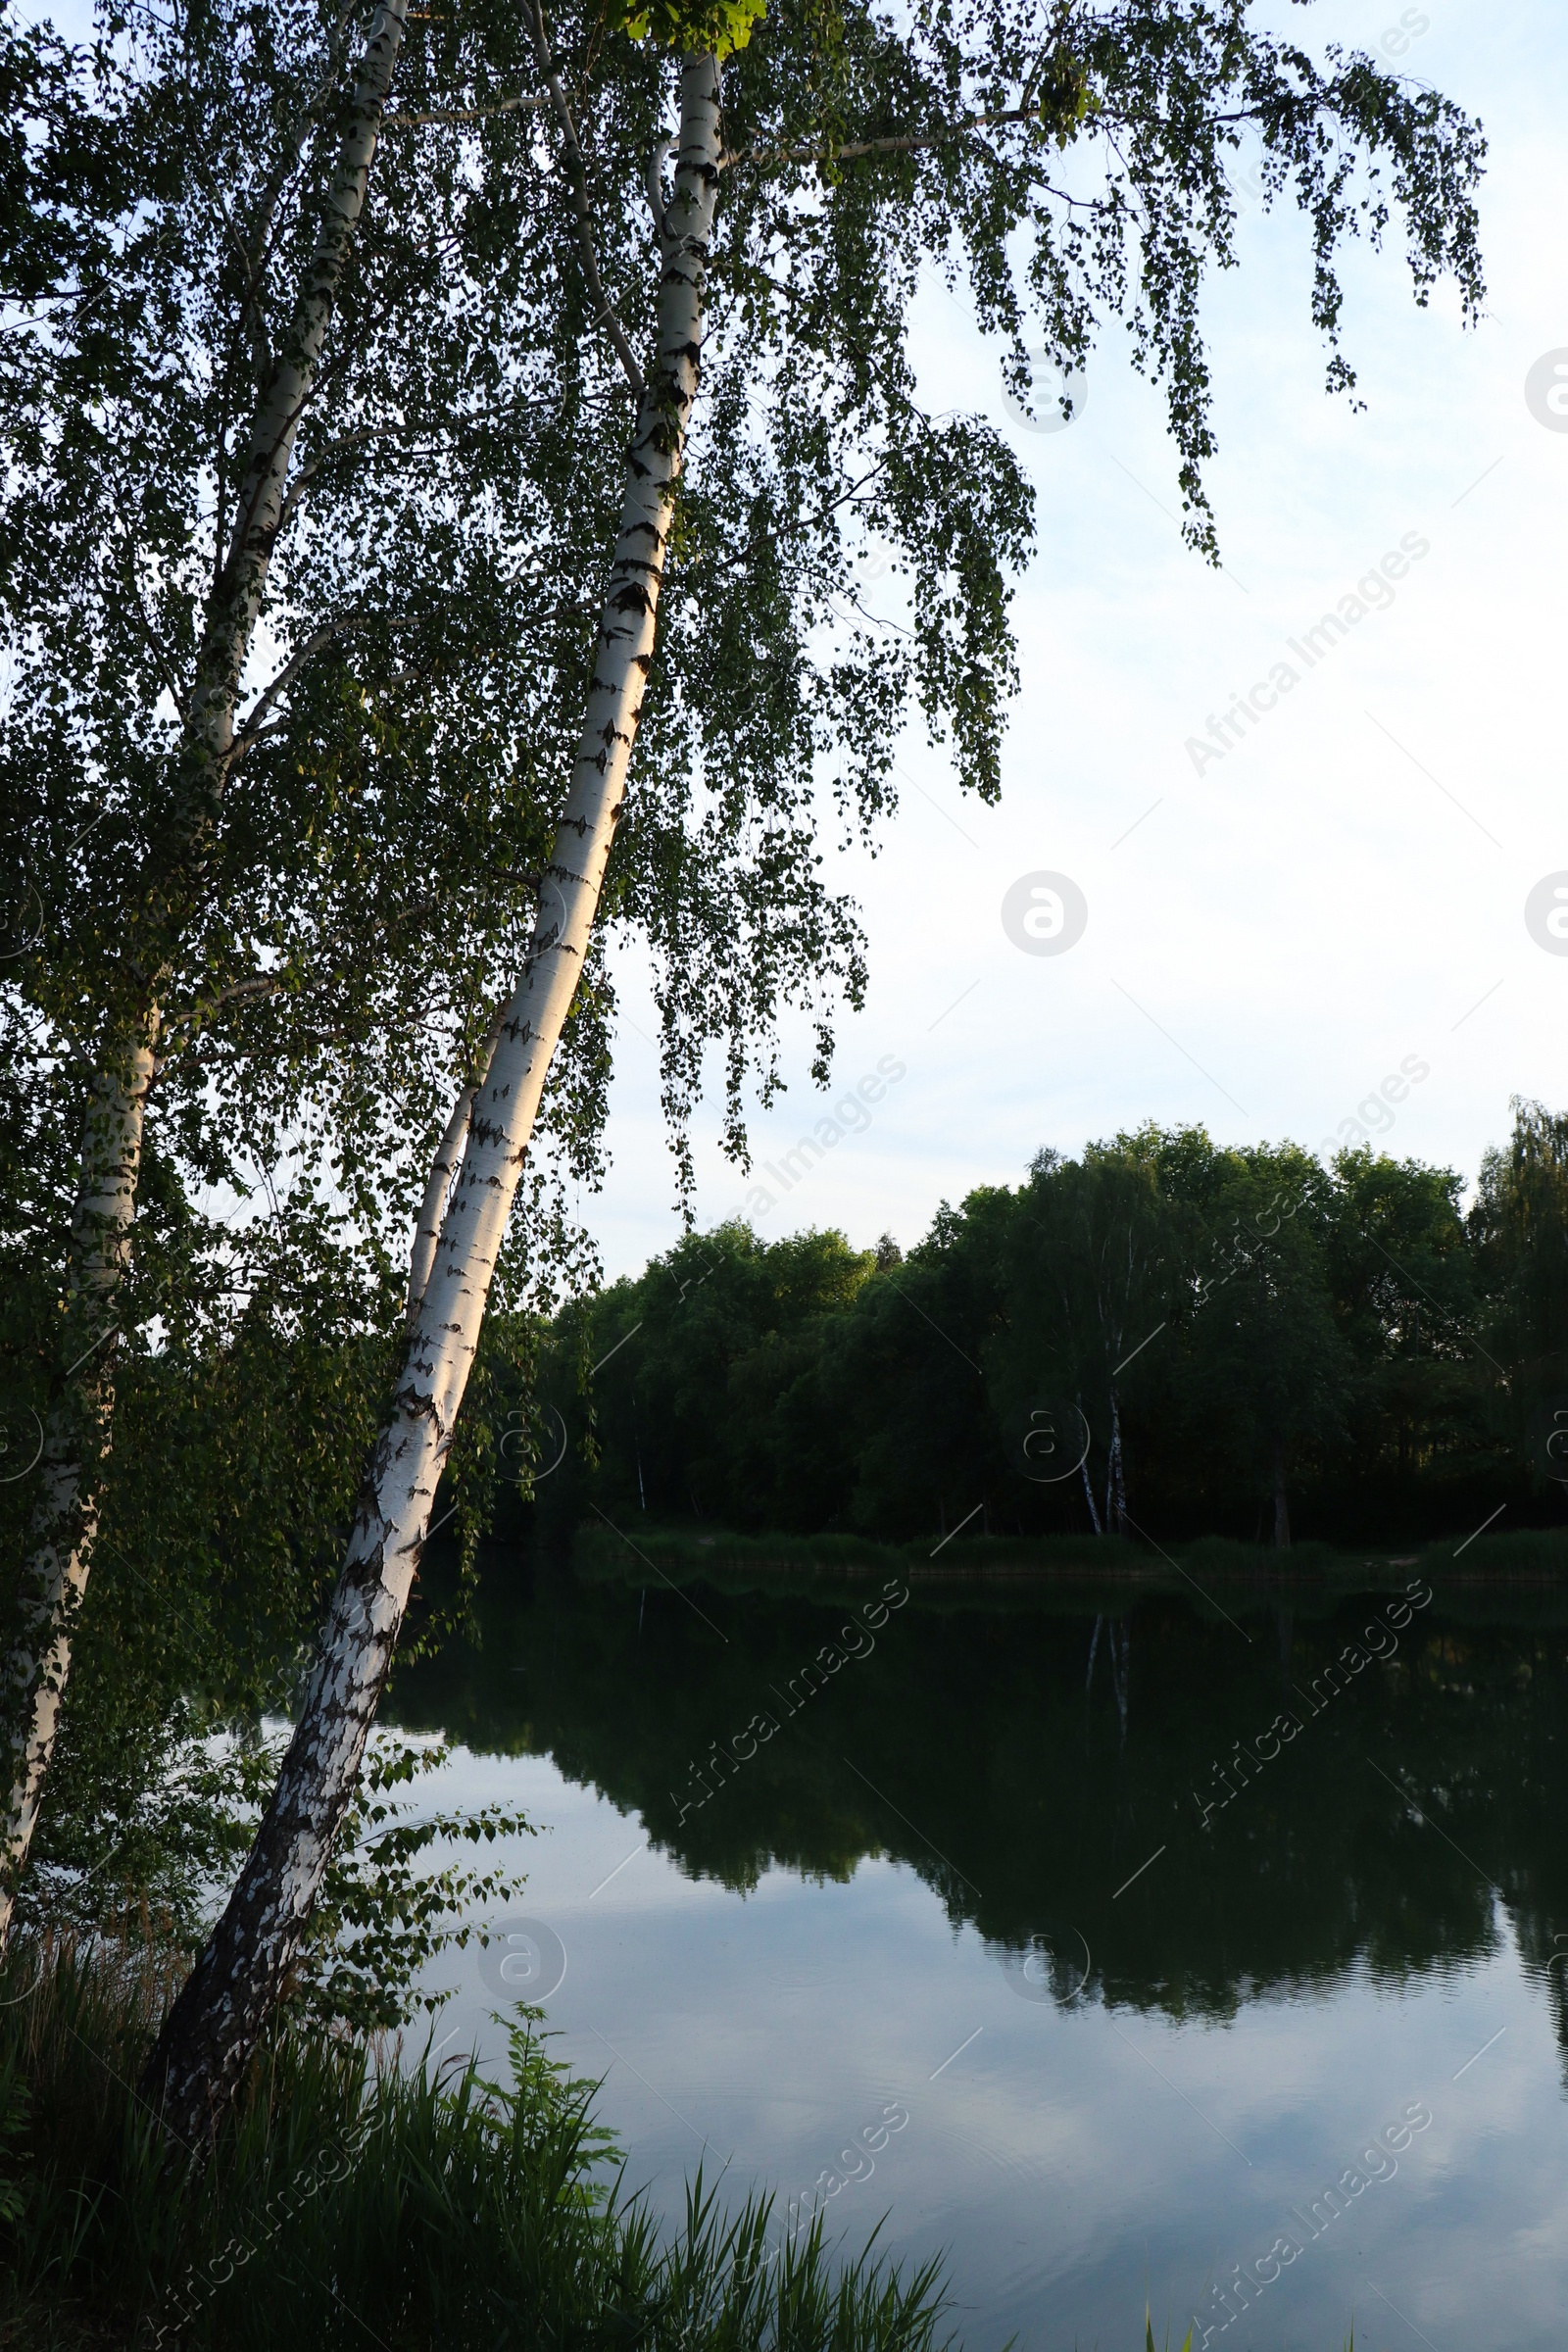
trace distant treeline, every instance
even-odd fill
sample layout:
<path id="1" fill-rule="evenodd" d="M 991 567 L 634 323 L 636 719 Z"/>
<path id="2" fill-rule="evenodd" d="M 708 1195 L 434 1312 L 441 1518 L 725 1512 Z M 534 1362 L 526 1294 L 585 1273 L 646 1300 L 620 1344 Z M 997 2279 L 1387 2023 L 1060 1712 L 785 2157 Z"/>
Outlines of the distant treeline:
<path id="1" fill-rule="evenodd" d="M 1210 1532 L 1284 1544 L 1302 1534 L 1355 1544 L 1464 1532 L 1505 1508 L 1509 1527 L 1568 1520 L 1568 1116 L 1520 1102 L 1510 1143 L 1486 1154 L 1469 1209 L 1456 1172 L 1350 1148 L 1327 1167 L 1294 1145 L 1221 1148 L 1200 1128 L 1142 1128 L 1068 1156 L 1041 1151 L 1023 1186 L 977 1189 L 906 1253 L 890 1237 L 860 1251 L 834 1230 L 765 1242 L 739 1221 L 686 1239 L 644 1272 L 565 1310 L 545 1337 L 534 1398 L 510 1447 L 535 1459 L 539 1509 L 558 1523 L 599 1509 L 802 1532 L 841 1528 L 896 1539 L 950 1533 L 1108 1532 L 1166 1540 Z"/>

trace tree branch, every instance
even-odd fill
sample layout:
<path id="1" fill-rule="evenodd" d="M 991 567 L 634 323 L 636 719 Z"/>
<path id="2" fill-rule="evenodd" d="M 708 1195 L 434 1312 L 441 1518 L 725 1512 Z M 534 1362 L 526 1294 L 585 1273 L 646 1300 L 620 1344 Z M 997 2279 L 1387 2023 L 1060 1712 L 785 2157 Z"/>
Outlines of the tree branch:
<path id="1" fill-rule="evenodd" d="M 123 548 L 122 564 L 127 608 L 137 623 L 159 673 L 178 714 L 184 717 L 186 695 L 163 642 L 158 635 L 143 604 L 140 584 L 135 576 L 135 545 L 128 537 Z"/>
<path id="2" fill-rule="evenodd" d="M 531 0 L 530 19 L 537 57 L 563 129 L 564 150 L 577 218 L 577 245 L 579 258 L 590 292 L 600 306 L 592 324 L 604 323 L 636 400 L 641 403 L 647 389 L 644 377 L 603 284 L 592 239 L 592 215 L 588 197 L 586 168 L 564 91 L 551 56 L 539 0 Z"/>
<path id="3" fill-rule="evenodd" d="M 311 634 L 259 695 L 234 735 L 228 763 L 231 768 L 258 738 L 261 718 L 315 656 L 336 637 L 369 625 L 371 615 L 348 614 L 325 624 Z"/>
<path id="4" fill-rule="evenodd" d="M 517 110 L 539 110 L 551 103 L 549 96 L 517 94 L 490 105 L 466 109 L 413 112 L 400 111 L 387 114 L 382 121 L 382 130 L 409 128 L 431 124 L 452 124 L 490 120 Z"/>
<path id="5" fill-rule="evenodd" d="M 674 143 L 672 138 L 666 137 L 658 142 L 651 153 L 645 182 L 647 198 L 655 222 L 656 232 L 662 241 L 664 231 L 665 210 L 662 192 L 662 172 L 665 161 Z"/>
<path id="6" fill-rule="evenodd" d="M 867 156 L 906 152 L 938 146 L 990 127 L 1012 123 L 1045 121 L 1048 109 L 1034 104 L 979 113 L 928 133 L 908 133 L 822 148 L 801 147 L 757 148 L 727 153 L 720 159 L 720 170 L 739 164 L 765 166 L 784 163 L 851 160 Z"/>

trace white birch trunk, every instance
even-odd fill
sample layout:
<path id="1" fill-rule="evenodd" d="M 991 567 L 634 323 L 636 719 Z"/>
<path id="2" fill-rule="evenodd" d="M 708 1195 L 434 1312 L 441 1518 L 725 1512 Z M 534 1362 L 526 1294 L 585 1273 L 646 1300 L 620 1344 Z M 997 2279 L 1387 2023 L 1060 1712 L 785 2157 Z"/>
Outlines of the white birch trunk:
<path id="1" fill-rule="evenodd" d="M 288 332 L 256 417 L 226 559 L 201 655 L 185 729 L 187 750 L 216 799 L 232 747 L 234 707 L 266 587 L 300 420 L 316 389 L 322 351 L 351 247 L 361 219 L 384 107 L 406 25 L 408 0 L 381 0 L 358 67 L 344 134 L 325 200 L 320 229 L 298 295 Z"/>
<path id="2" fill-rule="evenodd" d="M 681 124 L 674 193 L 664 219 L 657 348 L 628 454 L 621 515 L 583 726 L 523 974 L 507 1006 L 388 1420 L 376 1446 L 306 1702 L 256 1841 L 227 1906 L 172 2010 L 143 2077 L 143 2092 L 172 2133 L 201 2145 L 232 2094 L 298 1953 L 360 1766 L 426 1536 L 437 1487 L 474 1356 L 491 1280 L 548 1072 L 581 972 L 617 822 L 649 667 L 677 480 L 699 376 L 705 278 L 719 176 L 718 74 L 711 55 L 682 60 Z"/>
<path id="3" fill-rule="evenodd" d="M 180 794 L 152 910 L 164 970 L 132 1023 L 129 1048 L 108 1052 L 92 1086 L 74 1225 L 72 1291 L 93 1299 L 106 1350 L 129 1255 L 146 1099 L 155 1072 L 166 956 L 194 892 L 207 831 L 216 814 L 234 742 L 234 706 L 265 592 L 299 421 L 314 389 L 342 273 L 363 208 L 384 104 L 404 31 L 408 0 L 381 0 L 357 72 L 347 123 L 325 203 L 322 224 L 293 313 L 289 333 L 258 412 L 228 554 L 213 600 L 179 749 Z M 85 1592 L 99 1512 L 98 1481 L 112 1436 L 113 1389 L 100 1353 L 51 1415 L 33 1554 L 24 1573 L 22 1619 L 4 1675 L 13 1732 L 11 1783 L 0 1850 L 0 1953 L 4 1952 L 50 1761 L 70 1667 L 74 1625 Z M 63 1358 L 62 1383 L 70 1383 L 78 1367 Z"/>
<path id="4" fill-rule="evenodd" d="M 1093 1486 L 1086 1452 L 1084 1459 L 1080 1466 L 1080 1473 L 1094 1531 L 1097 1537 L 1103 1536 L 1104 1530 Z"/>
<path id="5" fill-rule="evenodd" d="M 1118 1536 L 1125 1539 L 1127 1532 L 1124 1457 L 1117 1390 L 1112 1383 L 1110 1390 L 1110 1442 L 1108 1451 L 1106 1489 L 1106 1518 Z"/>
<path id="6" fill-rule="evenodd" d="M 63 1325 L 79 1358 L 70 1367 L 75 1383 L 51 1415 L 45 1434 L 42 1489 L 32 1527 L 38 1542 L 23 1575 L 19 1630 L 6 1668 L 11 1720 L 9 1799 L 0 1839 L 0 1950 L 4 1949 L 53 1751 L 97 1523 L 99 1474 L 110 1444 L 113 1412 L 113 1334 L 117 1299 L 128 1261 L 146 1096 L 152 1077 L 156 1038 L 150 1033 L 131 1054 L 127 1067 L 99 1082 L 88 1107 L 82 1152 L 82 1178 L 73 1233 L 70 1294 Z"/>
<path id="7" fill-rule="evenodd" d="M 475 1078 L 460 1095 L 436 1150 L 412 1240 L 406 1304 L 406 1322 L 411 1333 L 416 1329 L 436 1255 L 455 1176 L 465 1154 L 476 1096 L 488 1073 L 501 1028 L 499 1015 L 484 1043 Z"/>

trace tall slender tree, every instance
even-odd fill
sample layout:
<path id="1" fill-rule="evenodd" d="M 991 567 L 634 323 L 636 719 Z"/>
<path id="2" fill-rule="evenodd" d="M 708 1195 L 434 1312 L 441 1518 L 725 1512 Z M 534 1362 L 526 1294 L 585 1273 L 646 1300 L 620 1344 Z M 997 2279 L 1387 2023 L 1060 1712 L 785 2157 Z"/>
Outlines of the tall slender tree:
<path id="1" fill-rule="evenodd" d="M 236 478 L 217 480 L 219 559 L 172 748 L 173 782 L 157 835 L 147 843 L 126 960 L 134 967 L 104 1010 L 84 1105 L 60 1334 L 59 1388 L 43 1438 L 43 1476 L 8 1677 L 14 1711 L 10 1783 L 0 1845 L 0 1949 L 8 1934 L 17 1881 L 27 1855 L 55 1740 L 100 1508 L 100 1480 L 112 1431 L 114 1348 L 120 1299 L 128 1266 L 147 1098 L 164 1037 L 172 947 L 199 893 L 219 805 L 260 715 L 236 726 L 239 692 L 263 605 L 301 419 L 314 395 L 327 334 L 363 206 L 385 100 L 405 29 L 407 0 L 383 0 L 372 19 L 352 80 L 306 264 L 276 345 L 261 368 L 262 390 L 248 429 L 235 436 Z M 274 233 L 285 173 L 278 172 L 260 193 L 244 252 L 249 268 Z M 122 587 L 132 603 L 143 593 L 133 555 Z M 309 126 L 306 116 L 294 131 L 294 162 Z"/>

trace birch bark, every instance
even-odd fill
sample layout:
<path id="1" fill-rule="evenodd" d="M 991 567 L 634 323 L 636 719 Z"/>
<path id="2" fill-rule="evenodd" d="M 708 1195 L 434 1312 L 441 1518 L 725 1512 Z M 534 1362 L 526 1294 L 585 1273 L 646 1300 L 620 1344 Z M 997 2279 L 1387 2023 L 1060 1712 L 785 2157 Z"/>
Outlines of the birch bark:
<path id="1" fill-rule="evenodd" d="M 49 1421 L 34 1551 L 24 1572 L 22 1619 L 4 1675 L 11 1727 L 11 1783 L 0 1839 L 0 1953 L 5 1949 L 53 1750 L 71 1661 L 74 1626 L 87 1586 L 113 1418 L 112 1349 L 118 1298 L 129 1262 L 145 1106 L 154 1078 L 171 949 L 200 891 L 202 859 L 235 750 L 234 710 L 270 566 L 299 420 L 312 395 L 346 262 L 363 210 L 383 109 L 405 27 L 408 0 L 381 0 L 360 60 L 319 230 L 280 353 L 257 413 L 227 555 L 214 593 L 180 737 L 173 823 L 151 894 L 151 972 L 144 1001 L 107 1052 L 91 1088 L 74 1220 L 70 1295 L 91 1303 L 99 1325 L 87 1370 L 62 1356 L 63 1398 Z M 80 1318 L 68 1314 L 62 1329 L 75 1336 Z"/>
<path id="2" fill-rule="evenodd" d="M 356 1780 L 425 1540 L 435 1494 L 474 1357 L 491 1280 L 551 1061 L 581 972 L 618 817 L 655 643 L 657 607 L 701 356 L 703 297 L 720 168 L 719 76 L 711 54 L 683 58 L 676 187 L 663 219 L 656 349 L 628 452 L 620 520 L 584 720 L 523 972 L 506 1008 L 391 1409 L 375 1448 L 307 1699 L 252 1851 L 226 1907 L 168 2019 L 141 2084 L 172 2133 L 200 2146 L 231 2096 L 298 1952 Z"/>
<path id="3" fill-rule="evenodd" d="M 416 1330 L 438 1248 L 454 1178 L 466 1152 L 475 1101 L 489 1071 L 503 1015 L 499 1015 L 484 1042 L 474 1079 L 460 1095 L 435 1152 L 412 1241 L 406 1306 L 406 1323 L 411 1333 Z"/>
<path id="4" fill-rule="evenodd" d="M 215 595 L 185 722 L 183 750 L 197 787 L 187 819 L 196 835 L 219 798 L 234 747 L 234 712 L 241 676 L 260 611 L 283 511 L 285 486 L 300 421 L 317 386 L 320 360 L 344 270 L 363 211 L 388 89 L 406 27 L 408 0 L 380 0 L 357 70 L 346 122 L 314 251 L 302 281 L 289 327 L 254 423 L 227 557 Z"/>
<path id="5" fill-rule="evenodd" d="M 156 1023 L 133 1049 L 124 1067 L 98 1081 L 87 1108 L 64 1329 L 69 1347 L 81 1351 L 67 1369 L 75 1382 L 51 1414 L 45 1433 L 42 1488 L 32 1529 L 37 1543 L 24 1572 L 18 1632 L 6 1669 L 12 1705 L 11 1785 L 0 1853 L 0 1950 L 8 1937 L 19 1880 L 30 1843 L 55 1741 L 98 1518 L 99 1472 L 109 1449 L 113 1416 L 113 1340 L 117 1299 L 128 1261 L 146 1095 L 153 1075 Z"/>

